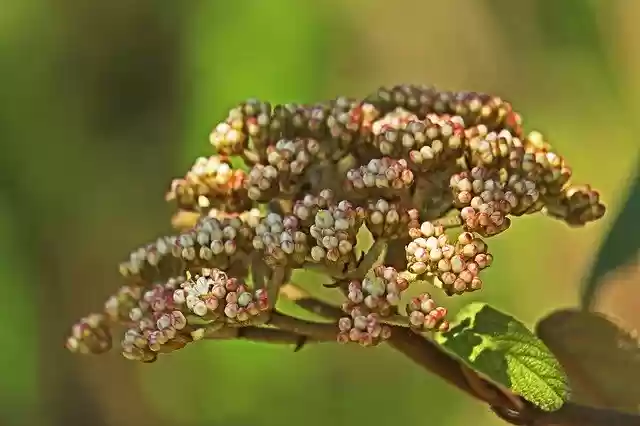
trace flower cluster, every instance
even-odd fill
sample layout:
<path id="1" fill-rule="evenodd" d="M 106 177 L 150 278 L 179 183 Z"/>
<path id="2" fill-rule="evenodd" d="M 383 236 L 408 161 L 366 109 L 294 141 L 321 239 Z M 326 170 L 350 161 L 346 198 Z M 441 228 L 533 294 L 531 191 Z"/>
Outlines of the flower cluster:
<path id="1" fill-rule="evenodd" d="M 110 328 L 118 325 L 126 328 L 121 344 L 123 355 L 128 359 L 149 362 L 154 361 L 159 353 L 166 353 L 183 347 L 194 340 L 198 340 L 224 326 L 238 326 L 262 321 L 259 316 L 269 308 L 268 297 L 265 289 L 252 290 L 238 279 L 230 277 L 219 269 L 202 269 L 202 275 L 171 278 L 142 292 L 141 288 L 126 286 L 121 288 L 118 293 L 107 300 L 102 313 L 94 313 L 83 319 L 73 327 L 72 334 L 67 341 L 67 347 L 74 352 L 87 353 L 102 353 L 112 346 Z"/>
<path id="2" fill-rule="evenodd" d="M 388 157 L 383 157 L 380 159 L 373 159 L 363 166 L 349 170 L 346 175 L 345 190 L 354 197 L 361 198 L 377 193 L 382 196 L 391 197 L 402 195 L 410 189 L 413 183 L 413 173 L 409 168 L 406 160 L 402 159 L 398 160 Z"/>
<path id="3" fill-rule="evenodd" d="M 355 263 L 355 255 L 354 250 L 356 243 L 356 235 L 362 223 L 363 209 L 354 207 L 349 201 L 342 201 L 325 209 L 318 210 L 314 217 L 314 222 L 309 229 L 311 237 L 316 241 L 310 252 L 310 261 L 318 263 L 327 263 L 333 267 L 344 268 Z"/>
<path id="4" fill-rule="evenodd" d="M 165 195 L 168 201 L 175 200 L 178 206 L 185 210 L 206 211 L 210 208 L 220 208 L 232 211 L 242 211 L 250 206 L 247 195 L 247 175 L 245 171 L 238 169 L 234 170 L 229 159 L 223 156 L 213 156 L 209 157 L 199 157 L 184 178 L 176 179 L 172 182 L 170 191 Z"/>
<path id="5" fill-rule="evenodd" d="M 438 306 L 429 293 L 424 293 L 414 298 L 407 304 L 407 312 L 409 316 L 409 323 L 412 328 L 420 331 L 429 330 L 437 330 L 443 332 L 449 330 L 449 325 L 448 321 L 444 319 L 447 313 L 447 309 L 443 307 Z"/>
<path id="6" fill-rule="evenodd" d="M 346 291 L 347 299 L 342 306 L 342 310 L 348 315 L 340 319 L 339 326 L 338 342 L 344 343 L 351 342 L 357 342 L 364 346 L 375 345 L 389 338 L 391 333 L 389 326 L 384 323 L 384 319 L 396 313 L 402 293 L 408 288 L 409 284 L 408 280 L 404 278 L 393 268 L 380 265 L 374 268 L 368 276 L 361 280 L 352 280 L 347 284 Z"/>
<path id="7" fill-rule="evenodd" d="M 193 341 L 251 327 L 276 329 L 284 324 L 269 322 L 281 287 L 291 276 L 294 269 L 311 269 L 327 274 L 343 293 L 342 318 L 335 318 L 335 339 L 371 347 L 391 337 L 393 327 L 405 326 L 418 332 L 447 330 L 446 311 L 426 293 L 407 302 L 401 297 L 409 285 L 429 281 L 449 296 L 479 290 L 485 285 L 480 275 L 494 261 L 485 241 L 508 230 L 516 217 L 540 212 L 576 227 L 602 218 L 605 210 L 598 193 L 589 186 L 571 184 L 571 169 L 540 132 L 524 132 L 522 120 L 510 103 L 496 96 L 472 92 L 451 92 L 420 85 L 386 86 L 359 100 L 342 97 L 310 105 L 290 104 L 275 105 L 252 98 L 235 106 L 209 136 L 214 153 L 197 159 L 185 176 L 173 181 L 166 198 L 177 206 L 176 234 L 162 237 L 133 251 L 119 269 L 128 282 L 106 301 L 103 311 L 86 317 L 73 327 L 66 347 L 80 353 L 102 353 L 111 347 L 112 327 L 123 326 L 122 353 L 129 359 L 151 362 L 160 354 L 181 348 Z M 284 331 L 305 337 L 305 327 L 292 326 Z"/>
<path id="8" fill-rule="evenodd" d="M 406 253 L 409 271 L 421 278 L 427 275 L 433 275 L 438 278 L 444 291 L 449 295 L 480 290 L 483 284 L 479 276 L 480 271 L 491 265 L 493 256 L 487 252 L 487 244 L 481 239 L 470 232 L 463 232 L 457 236 L 456 241 L 452 242 L 445 233 L 443 226 L 435 226 L 430 222 L 425 222 L 418 228 L 414 228 L 409 231 L 413 239 L 406 247 Z"/>

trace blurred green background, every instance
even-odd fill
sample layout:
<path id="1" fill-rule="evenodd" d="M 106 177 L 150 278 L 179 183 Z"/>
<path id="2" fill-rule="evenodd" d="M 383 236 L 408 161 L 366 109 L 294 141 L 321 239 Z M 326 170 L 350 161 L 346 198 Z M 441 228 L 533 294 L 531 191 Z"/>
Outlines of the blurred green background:
<path id="1" fill-rule="evenodd" d="M 496 262 L 486 275 L 486 290 L 463 301 L 484 298 L 531 325 L 551 309 L 578 304 L 580 283 L 588 273 L 600 243 L 622 205 L 631 174 L 638 163 L 640 99 L 640 2 L 569 0 L 471 1 L 308 1 L 121 0 L 110 2 L 66 0 L 0 0 L 0 236 L 0 287 L 3 300 L 0 311 L 0 425 L 91 426 L 337 425 L 384 424 L 496 425 L 501 423 L 486 407 L 438 381 L 386 347 L 371 350 L 319 345 L 294 354 L 291 349 L 240 342 L 201 344 L 164 358 L 154 365 L 136 365 L 114 353 L 100 358 L 71 356 L 62 348 L 69 325 L 96 306 L 118 285 L 117 263 L 135 246 L 168 231 L 171 209 L 162 198 L 172 177 L 182 175 L 196 155 L 211 153 L 207 134 L 235 103 L 251 96 L 278 102 L 328 99 L 338 95 L 363 96 L 380 85 L 406 82 L 434 84 L 445 89 L 493 92 L 513 102 L 524 117 L 526 128 L 542 130 L 573 166 L 575 179 L 599 188 L 610 209 L 606 219 L 578 231 L 539 216 L 518 219 L 510 231 L 492 241 Z"/>

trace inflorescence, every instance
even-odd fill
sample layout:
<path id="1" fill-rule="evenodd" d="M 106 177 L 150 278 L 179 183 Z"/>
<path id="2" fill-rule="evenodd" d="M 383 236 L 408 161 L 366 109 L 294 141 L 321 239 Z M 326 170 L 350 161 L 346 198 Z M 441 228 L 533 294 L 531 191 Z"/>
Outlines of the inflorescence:
<path id="1" fill-rule="evenodd" d="M 597 193 L 587 185 L 572 185 L 570 168 L 539 132 L 524 133 L 520 115 L 502 98 L 479 93 L 439 91 L 429 86 L 401 85 L 382 89 L 360 100 L 342 97 L 315 105 L 275 104 L 251 99 L 231 109 L 226 120 L 216 126 L 209 137 L 216 154 L 198 159 L 185 176 L 172 182 L 167 197 L 185 217 L 175 235 L 164 236 L 133 251 L 119 267 L 126 283 L 106 301 L 101 312 L 90 314 L 74 325 L 66 347 L 78 353 L 103 353 L 111 348 L 113 328 L 122 328 L 120 349 L 125 358 L 146 362 L 198 340 L 243 327 L 278 328 L 271 321 L 280 286 L 289 282 L 293 269 L 311 269 L 322 272 L 335 282 L 334 290 L 343 292 L 342 316 L 335 319 L 335 339 L 371 347 L 390 338 L 393 325 L 403 325 L 419 333 L 447 330 L 446 308 L 437 305 L 429 292 L 405 301 L 402 294 L 411 286 L 428 280 L 449 296 L 480 290 L 485 284 L 480 274 L 494 262 L 485 240 L 508 230 L 514 217 L 540 212 L 578 227 L 602 217 L 606 210 Z M 375 248 L 404 246 L 404 255 Z M 373 244 L 369 253 L 360 254 L 360 246 Z"/>

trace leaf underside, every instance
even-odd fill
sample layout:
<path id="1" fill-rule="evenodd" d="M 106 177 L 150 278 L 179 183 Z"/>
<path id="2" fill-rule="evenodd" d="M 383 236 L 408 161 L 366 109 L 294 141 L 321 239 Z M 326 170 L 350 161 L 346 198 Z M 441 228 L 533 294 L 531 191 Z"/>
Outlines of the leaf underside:
<path id="1" fill-rule="evenodd" d="M 535 331 L 554 353 L 566 369 L 572 389 L 572 400 L 579 403 L 631 412 L 640 412 L 640 344 L 637 338 L 616 325 L 604 316 L 599 314 L 576 310 L 562 310 L 553 313 L 540 321 Z"/>
<path id="2" fill-rule="evenodd" d="M 638 242 L 640 234 L 637 222 L 640 215 L 640 167 L 636 172 L 628 191 L 627 198 L 601 246 L 595 263 L 588 278 L 585 283 L 582 290 L 582 306 L 588 309 L 593 307 L 600 292 L 606 284 L 605 275 L 627 264 L 637 261 L 639 255 Z"/>

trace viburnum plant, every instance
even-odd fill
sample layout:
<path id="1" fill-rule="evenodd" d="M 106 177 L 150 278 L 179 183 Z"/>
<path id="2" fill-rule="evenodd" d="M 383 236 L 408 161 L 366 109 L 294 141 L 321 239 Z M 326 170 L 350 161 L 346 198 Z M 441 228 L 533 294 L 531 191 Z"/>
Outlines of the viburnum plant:
<path id="1" fill-rule="evenodd" d="M 103 309 L 84 318 L 74 325 L 66 346 L 73 352 L 98 354 L 111 349 L 113 329 L 122 328 L 120 349 L 126 359 L 147 363 L 199 340 L 239 338 L 295 345 L 296 351 L 306 344 L 331 341 L 372 347 L 385 342 L 472 396 L 488 402 L 499 416 L 514 424 L 606 424 L 612 413 L 568 403 L 569 385 L 561 366 L 544 344 L 519 321 L 483 303 L 471 303 L 449 320 L 447 309 L 434 300 L 438 294 L 445 297 L 481 290 L 486 284 L 482 272 L 494 262 L 487 240 L 507 231 L 515 217 L 539 213 L 579 227 L 602 217 L 606 210 L 595 190 L 570 183 L 571 169 L 540 133 L 523 131 L 520 115 L 502 98 L 481 93 L 440 91 L 428 86 L 400 85 L 381 89 L 361 100 L 341 98 L 312 105 L 275 105 L 252 99 L 235 106 L 209 136 L 216 154 L 197 159 L 184 178 L 174 180 L 166 197 L 178 207 L 173 222 L 177 232 L 139 247 L 119 267 L 126 283 L 105 302 Z M 342 293 L 343 303 L 338 307 L 310 294 L 293 282 L 293 271 L 311 270 L 325 274 L 328 283 L 312 293 Z M 326 319 L 322 321 L 300 319 L 275 306 L 284 298 Z M 409 287 L 416 290 L 414 299 L 402 296 Z"/>

